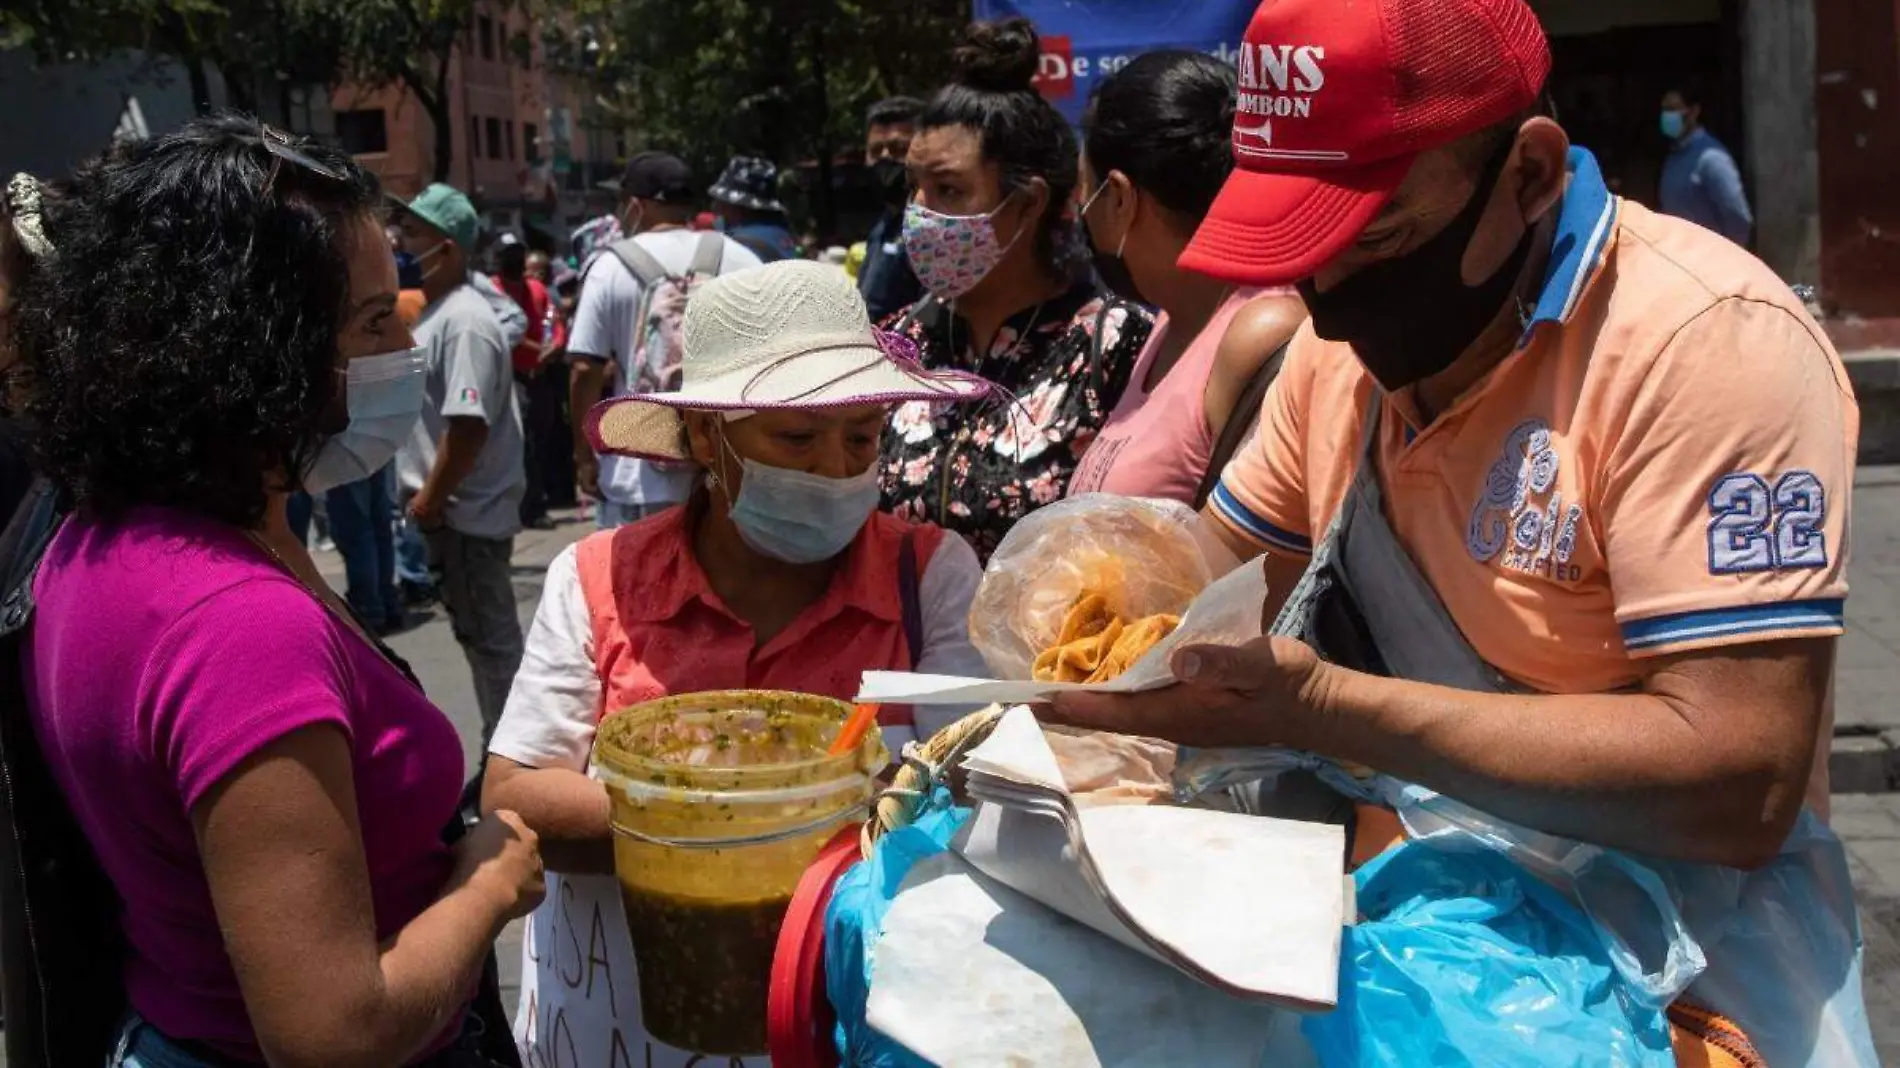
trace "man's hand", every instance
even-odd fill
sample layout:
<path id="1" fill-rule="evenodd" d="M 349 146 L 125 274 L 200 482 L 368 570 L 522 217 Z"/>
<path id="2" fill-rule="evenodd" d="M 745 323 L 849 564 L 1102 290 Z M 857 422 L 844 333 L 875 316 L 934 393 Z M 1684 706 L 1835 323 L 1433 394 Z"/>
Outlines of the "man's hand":
<path id="1" fill-rule="evenodd" d="M 1314 719 L 1320 716 L 1320 693 L 1324 672 L 1316 654 L 1306 645 L 1290 638 L 1264 637 L 1239 647 L 1191 646 L 1175 650 L 1169 663 L 1179 685 L 1132 695 L 1073 693 L 1059 694 L 1043 718 L 1058 723 L 1125 734 L 1152 737 L 1198 747 L 1245 747 L 1284 744 L 1311 733 Z"/>
<path id="2" fill-rule="evenodd" d="M 600 490 L 598 482 L 599 467 L 598 458 L 591 450 L 576 453 L 575 460 L 575 470 L 577 487 L 581 494 L 596 501 L 603 499 Z"/>
<path id="3" fill-rule="evenodd" d="M 431 531 L 439 529 L 444 523 L 444 505 L 437 500 L 426 486 L 412 498 L 408 507 L 409 514 L 423 531 Z"/>

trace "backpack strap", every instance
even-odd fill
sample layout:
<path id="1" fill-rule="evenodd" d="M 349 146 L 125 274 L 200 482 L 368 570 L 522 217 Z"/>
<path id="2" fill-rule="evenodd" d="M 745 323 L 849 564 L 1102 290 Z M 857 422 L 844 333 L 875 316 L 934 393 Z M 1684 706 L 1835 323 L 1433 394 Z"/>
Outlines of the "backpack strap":
<path id="1" fill-rule="evenodd" d="M 921 570 L 914 529 L 904 535 L 899 558 L 899 590 L 903 625 L 910 656 L 912 670 L 915 670 L 924 652 L 924 624 L 921 597 Z"/>
<path id="2" fill-rule="evenodd" d="M 708 278 L 717 276 L 721 273 L 726 246 L 724 236 L 713 230 L 700 235 L 689 269 L 690 276 Z"/>
<path id="3" fill-rule="evenodd" d="M 1204 506 L 1216 487 L 1226 467 L 1258 423 L 1266 394 L 1281 368 L 1290 343 L 1283 344 L 1265 360 L 1248 381 L 1237 399 L 1235 406 L 1212 449 L 1208 466 L 1196 491 L 1193 506 L 1198 510 Z"/>
<path id="4" fill-rule="evenodd" d="M 626 238 L 609 246 L 609 250 L 618 258 L 644 289 L 648 289 L 671 275 L 664 265 L 638 242 L 636 238 Z"/>

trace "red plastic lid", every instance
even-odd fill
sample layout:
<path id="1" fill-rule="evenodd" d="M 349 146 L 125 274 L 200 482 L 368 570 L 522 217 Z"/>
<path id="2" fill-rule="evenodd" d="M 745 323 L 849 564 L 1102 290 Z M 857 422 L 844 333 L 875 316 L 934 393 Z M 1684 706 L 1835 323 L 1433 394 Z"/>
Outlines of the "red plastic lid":
<path id="1" fill-rule="evenodd" d="M 787 911 L 776 946 L 768 995 L 767 1032 L 769 1055 L 774 1068 L 839 1068 L 834 1039 L 835 1014 L 827 997 L 823 940 L 825 915 L 835 884 L 860 857 L 859 828 L 854 824 L 841 829 L 802 876 Z"/>

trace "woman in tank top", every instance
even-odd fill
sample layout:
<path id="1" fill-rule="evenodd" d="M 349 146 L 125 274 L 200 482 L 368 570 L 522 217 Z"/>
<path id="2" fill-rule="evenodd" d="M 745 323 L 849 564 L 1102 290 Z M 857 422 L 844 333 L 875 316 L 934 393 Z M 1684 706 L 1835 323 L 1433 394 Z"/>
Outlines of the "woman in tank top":
<path id="1" fill-rule="evenodd" d="M 1168 498 L 1194 504 L 1224 431 L 1234 418 L 1250 426 L 1259 412 L 1236 410 L 1261 375 L 1271 373 L 1268 361 L 1304 319 L 1304 308 L 1292 290 L 1264 291 L 1240 288 L 1178 268 L 1175 262 L 1232 170 L 1230 139 L 1236 78 L 1230 67 L 1199 52 L 1167 51 L 1141 56 L 1102 83 L 1085 116 L 1081 188 L 1090 192 L 1082 210 L 1101 276 L 1120 294 L 1160 308 L 1162 313 L 1106 426 L 1083 456 L 1068 492 Z"/>

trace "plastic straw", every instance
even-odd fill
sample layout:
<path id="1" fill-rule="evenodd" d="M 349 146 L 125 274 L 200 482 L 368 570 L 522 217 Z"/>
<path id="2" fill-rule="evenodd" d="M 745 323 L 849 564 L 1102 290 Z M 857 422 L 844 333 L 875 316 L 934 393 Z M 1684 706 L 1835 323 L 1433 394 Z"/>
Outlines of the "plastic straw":
<path id="1" fill-rule="evenodd" d="M 855 706 L 853 711 L 828 749 L 828 756 L 841 756 L 855 749 L 876 720 L 878 709 L 876 704 L 862 703 Z"/>

